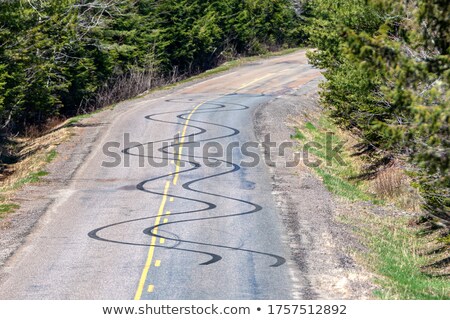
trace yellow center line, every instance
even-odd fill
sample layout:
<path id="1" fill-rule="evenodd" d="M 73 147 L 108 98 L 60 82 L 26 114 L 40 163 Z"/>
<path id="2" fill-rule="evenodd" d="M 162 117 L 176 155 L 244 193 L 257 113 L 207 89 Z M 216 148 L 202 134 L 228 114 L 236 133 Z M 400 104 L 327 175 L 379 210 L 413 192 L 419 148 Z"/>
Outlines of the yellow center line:
<path id="1" fill-rule="evenodd" d="M 138 286 L 137 291 L 135 295 L 135 300 L 140 300 L 142 295 L 147 278 L 148 273 L 153 259 L 155 248 L 157 237 L 155 236 L 158 231 L 156 227 L 153 231 L 154 235 L 152 237 L 150 246 L 147 258 Z M 154 224 L 155 226 L 160 224 L 160 219 L 164 212 L 164 208 L 166 203 L 168 190 L 170 186 L 170 181 L 167 181 L 164 189 L 163 196 L 157 217 Z M 153 292 L 153 285 L 152 287 L 152 291 L 150 291 L 150 286 L 148 292 Z"/>
<path id="2" fill-rule="evenodd" d="M 180 163 L 182 152 L 183 145 L 185 141 L 186 133 L 190 120 L 195 111 L 201 106 L 206 103 L 206 101 L 197 105 L 189 114 L 185 122 L 180 139 L 177 156 L 175 174 L 173 180 L 173 185 L 176 185 L 179 177 L 180 167 Z"/>
<path id="3" fill-rule="evenodd" d="M 235 92 L 236 92 L 245 88 L 251 85 L 252 84 L 264 79 L 271 76 L 272 74 L 273 76 L 273 73 L 269 73 L 264 76 L 256 79 L 245 84 L 238 88 Z"/>
<path id="4" fill-rule="evenodd" d="M 153 229 L 153 234 L 147 258 L 138 286 L 134 299 L 139 301 L 141 298 L 150 268 L 152 264 L 157 238 L 158 228 Z M 196 110 L 207 102 L 206 101 L 199 104 L 191 111 L 186 119 L 183 129 L 177 156 L 176 168 L 173 180 L 173 185 L 176 185 L 179 177 L 180 169 L 181 152 L 183 146 L 188 125 L 192 116 Z M 167 181 L 164 189 L 163 196 L 156 220 L 155 221 L 154 226 L 159 225 L 164 212 L 164 210 L 168 195 L 167 196 L 170 185 L 170 181 Z M 273 73 L 269 73 L 269 74 L 242 85 L 236 92 L 249 86 L 254 83 L 273 75 Z M 149 285 L 146 292 L 152 293 L 154 290 L 154 285 Z M 161 263 L 160 259 L 155 261 L 155 266 L 159 267 Z M 160 243 L 164 243 L 165 238 L 160 238 Z M 173 202 L 174 198 L 170 197 L 170 202 Z M 168 219 L 163 219 L 164 223 L 167 223 Z M 165 213 L 170 215 L 170 210 Z"/>
<path id="5" fill-rule="evenodd" d="M 184 142 L 185 142 L 186 133 L 188 126 L 189 123 L 192 116 L 198 108 L 205 104 L 208 101 L 204 101 L 196 106 L 189 114 L 185 122 L 181 135 L 179 143 L 180 143 L 178 148 L 177 159 L 175 162 L 176 164 L 176 168 L 173 180 L 173 185 L 177 185 L 177 182 L 179 178 L 180 166 L 181 155 Z M 273 75 L 275 73 L 269 73 L 264 76 L 256 79 L 244 84 L 235 91 L 236 92 L 245 88 L 256 82 L 260 81 Z"/>

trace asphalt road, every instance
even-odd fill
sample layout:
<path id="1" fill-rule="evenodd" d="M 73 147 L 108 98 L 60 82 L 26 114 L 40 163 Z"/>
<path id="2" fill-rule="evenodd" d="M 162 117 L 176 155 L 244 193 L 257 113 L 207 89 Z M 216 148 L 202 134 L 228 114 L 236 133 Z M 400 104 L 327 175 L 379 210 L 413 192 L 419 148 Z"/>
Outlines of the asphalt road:
<path id="1" fill-rule="evenodd" d="M 54 195 L 56 199 L 27 238 L 25 243 L 8 261 L 3 269 L 5 275 L 0 285 L 0 299 L 291 299 L 294 294 L 289 263 L 290 251 L 284 240 L 285 231 L 278 214 L 267 166 L 264 162 L 262 149 L 252 144 L 245 145 L 250 154 L 237 147 L 255 141 L 253 120 L 256 108 L 320 76 L 319 72 L 307 64 L 304 50 L 290 55 L 268 59 L 243 66 L 201 82 L 174 91 L 167 96 L 156 98 L 150 96 L 117 115 L 66 188 Z M 247 164 L 259 157 L 259 163 Z"/>

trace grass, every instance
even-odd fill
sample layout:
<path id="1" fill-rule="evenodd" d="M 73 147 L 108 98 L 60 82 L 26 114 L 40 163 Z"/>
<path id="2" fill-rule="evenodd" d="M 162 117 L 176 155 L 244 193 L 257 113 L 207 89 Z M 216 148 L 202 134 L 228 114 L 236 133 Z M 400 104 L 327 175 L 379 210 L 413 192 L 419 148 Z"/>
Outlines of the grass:
<path id="1" fill-rule="evenodd" d="M 48 172 L 44 171 L 39 171 L 37 172 L 33 172 L 31 173 L 27 176 L 26 177 L 19 180 L 13 185 L 13 189 L 17 189 L 27 184 L 32 183 L 37 183 L 41 181 L 41 178 L 49 174 Z"/>
<path id="2" fill-rule="evenodd" d="M 306 122 L 302 128 L 296 128 L 296 133 L 290 137 L 301 141 L 304 149 L 307 144 L 313 147 L 308 148 L 309 156 L 313 156 L 314 160 L 318 160 L 319 166 L 312 166 L 312 168 L 321 179 L 329 191 L 337 195 L 352 201 L 359 201 L 357 200 L 379 202 L 379 200 L 365 188 L 364 183 L 356 181 L 353 177 L 357 176 L 360 171 L 360 162 L 351 156 L 351 151 L 343 136 L 342 136 L 337 128 L 323 115 L 315 126 L 312 122 Z M 344 148 L 338 154 L 343 163 L 338 160 L 331 150 L 340 144 L 344 144 Z M 326 147 L 331 144 L 331 148 Z"/>
<path id="3" fill-rule="evenodd" d="M 14 212 L 14 210 L 18 209 L 19 207 L 19 205 L 12 203 L 1 203 L 0 206 L 0 219 L 1 219 L 8 214 Z"/>
<path id="4" fill-rule="evenodd" d="M 305 128 L 310 131 L 316 131 L 317 129 L 311 122 L 308 122 L 305 124 Z"/>
<path id="5" fill-rule="evenodd" d="M 94 113 L 89 113 L 85 114 L 82 114 L 77 116 L 71 117 L 73 118 L 68 119 L 66 125 L 68 125 L 69 126 L 79 122 L 81 120 L 87 118 L 89 118 Z"/>
<path id="6" fill-rule="evenodd" d="M 0 197 L 0 219 L 4 218 L 9 214 L 20 208 L 19 204 L 12 203 L 10 202 L 11 194 L 15 191 L 28 184 L 33 183 L 37 183 L 41 181 L 42 177 L 48 175 L 47 171 L 40 170 L 35 172 L 30 173 L 24 177 L 16 180 L 12 184 L 1 186 L 0 190 L 2 194 L 2 197 Z M 56 151 L 47 154 L 46 163 L 51 161 L 57 156 Z"/>
<path id="7" fill-rule="evenodd" d="M 324 184 L 329 191 L 339 196 L 347 199 L 353 201 L 362 200 L 366 201 L 371 200 L 376 200 L 373 197 L 367 194 L 363 191 L 356 185 L 345 180 L 345 179 L 333 174 L 332 170 L 323 169 L 319 167 L 320 168 L 315 168 L 316 173 L 321 177 Z"/>
<path id="8" fill-rule="evenodd" d="M 367 266 L 378 274 L 376 281 L 380 288 L 374 292 L 375 296 L 382 299 L 394 299 L 435 300 L 450 299 L 450 278 L 434 276 L 422 271 L 422 266 L 429 264 L 440 257 L 425 253 L 432 251 L 429 243 L 436 243 L 433 239 L 417 236 L 417 229 L 411 226 L 407 218 L 395 217 L 381 217 L 368 213 L 358 213 L 341 217 L 342 221 L 355 227 L 363 242 L 369 249 L 367 253 L 360 257 Z"/>
<path id="9" fill-rule="evenodd" d="M 295 134 L 291 135 L 291 139 L 304 140 L 306 139 L 306 137 L 297 127 L 296 130 Z"/>
<path id="10" fill-rule="evenodd" d="M 379 216 L 369 209 L 361 209 L 357 204 L 358 210 L 350 209 L 344 204 L 343 212 L 337 216 L 340 221 L 351 226 L 354 230 L 361 242 L 368 250 L 361 252 L 353 252 L 357 259 L 375 274 L 375 281 L 379 288 L 373 295 L 381 299 L 450 299 L 450 284 L 449 277 L 441 277 L 433 276 L 424 271 L 423 267 L 446 257 L 447 252 L 436 254 L 426 254 L 443 245 L 428 236 L 418 237 L 418 227 L 411 226 L 411 218 L 396 216 Z M 313 142 L 314 146 L 309 151 L 314 160 L 320 160 L 321 165 L 310 167 L 321 179 L 328 190 L 346 201 L 354 202 L 369 201 L 375 204 L 386 204 L 386 193 L 401 199 L 409 196 L 402 194 L 400 181 L 404 178 L 405 173 L 397 169 L 389 169 L 372 181 L 362 181 L 355 179 L 361 172 L 366 162 L 360 157 L 352 156 L 353 152 L 352 148 L 358 141 L 335 126 L 325 114 L 314 121 L 304 122 L 298 122 L 299 126 L 290 138 L 298 140 L 302 148 Z M 337 145 L 344 144 L 339 154 L 345 164 L 337 160 L 326 148 L 328 142 L 334 149 Z"/>
<path id="11" fill-rule="evenodd" d="M 56 149 L 54 149 L 49 152 L 48 153 L 46 157 L 45 161 L 48 163 L 52 162 L 57 156 L 57 152 Z"/>
<path id="12" fill-rule="evenodd" d="M 90 117 L 105 110 L 109 110 L 114 108 L 116 104 L 112 104 L 112 105 L 102 108 L 100 108 L 88 113 L 78 115 L 70 118 L 64 123 L 64 127 L 71 126 L 75 124 L 76 124 L 82 120 Z"/>
<path id="13" fill-rule="evenodd" d="M 45 165 L 55 160 L 58 154 L 55 148 L 51 147 L 48 149 L 40 150 L 42 143 L 37 143 L 37 145 L 31 147 L 32 150 L 38 150 L 28 157 L 27 157 L 20 162 L 14 165 L 14 173 L 5 180 L 0 182 L 0 190 L 1 194 L 0 199 L 0 219 L 2 219 L 19 208 L 19 205 L 11 202 L 15 192 L 24 186 L 31 183 L 39 183 L 43 177 L 49 174 L 48 172 L 43 170 Z M 55 141 L 50 137 L 44 138 L 42 140 L 50 144 Z M 50 136 L 58 135 L 55 133 Z"/>

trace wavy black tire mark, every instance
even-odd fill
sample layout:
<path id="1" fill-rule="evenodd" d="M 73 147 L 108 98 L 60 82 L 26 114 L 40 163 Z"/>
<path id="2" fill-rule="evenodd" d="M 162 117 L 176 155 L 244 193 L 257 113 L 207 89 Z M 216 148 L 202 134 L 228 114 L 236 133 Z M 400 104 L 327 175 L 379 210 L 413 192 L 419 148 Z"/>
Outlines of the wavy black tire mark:
<path id="1" fill-rule="evenodd" d="M 225 135 L 194 141 L 190 141 L 182 143 L 176 143 L 157 149 L 167 157 L 147 156 L 131 152 L 131 150 L 145 145 L 152 145 L 156 143 L 168 142 L 172 140 L 171 138 L 150 142 L 146 144 L 139 144 L 123 150 L 123 153 L 134 156 L 156 159 L 176 160 L 191 165 L 191 168 L 184 170 L 178 172 L 181 174 L 200 169 L 202 164 L 194 160 L 206 159 L 221 162 L 232 167 L 230 170 L 190 181 L 183 184 L 182 187 L 186 190 L 196 193 L 220 198 L 238 202 L 253 207 L 252 210 L 224 215 L 203 217 L 173 221 L 173 222 L 162 223 L 146 229 L 143 232 L 148 235 L 173 241 L 178 244 L 182 243 L 205 246 L 212 248 L 216 248 L 227 249 L 244 252 L 263 255 L 275 259 L 275 263 L 270 267 L 277 267 L 283 265 L 286 260 L 282 257 L 274 254 L 237 247 L 194 241 L 183 239 L 176 235 L 171 236 L 163 236 L 153 231 L 157 228 L 162 231 L 161 227 L 171 225 L 217 219 L 223 219 L 252 214 L 261 211 L 263 207 L 251 202 L 195 189 L 190 185 L 209 179 L 229 174 L 241 170 L 240 166 L 234 163 L 211 157 L 208 158 L 170 152 L 168 148 L 176 148 L 177 146 L 209 141 L 213 141 L 238 135 L 240 133 L 237 129 L 224 125 L 192 119 L 190 119 L 190 123 L 204 124 L 219 127 L 231 132 Z M 206 102 L 203 106 L 214 105 L 217 107 L 199 109 L 195 114 L 199 114 L 213 112 L 233 112 L 247 109 L 250 107 L 244 105 L 229 103 L 224 104 L 211 102 Z M 98 236 L 99 231 L 119 225 L 147 219 L 151 219 L 156 217 L 146 217 L 137 219 L 129 220 L 95 229 L 89 233 L 90 237 L 97 240 L 130 245 L 143 245 L 134 243 L 124 242 L 107 239 Z M 195 210 L 176 212 L 172 213 L 173 216 L 204 212 L 211 210 L 217 207 L 214 203 L 207 202 L 202 200 L 169 194 L 167 196 L 183 200 L 191 201 L 204 204 L 206 207 Z M 181 248 L 175 246 L 171 247 L 154 245 L 158 247 L 169 249 L 204 254 L 212 258 L 200 265 L 206 265 L 217 262 L 223 258 L 221 256 L 205 251 L 192 250 Z M 176 173 L 171 173 L 149 179 L 143 181 L 136 186 L 137 189 L 151 194 L 163 196 L 163 193 L 151 191 L 144 187 L 149 183 L 158 180 L 173 176 Z M 156 117 L 180 112 L 166 112 L 153 114 L 145 117 L 148 120 L 168 124 L 177 125 L 184 125 L 184 123 L 162 120 Z M 198 131 L 178 138 L 190 138 L 202 135 L 208 131 L 200 126 L 189 124 L 187 127 Z M 191 110 L 187 110 L 175 117 L 186 121 L 186 117 L 190 114 Z M 230 110 L 222 110 L 227 108 L 227 105 L 233 105 L 238 107 Z M 181 157 L 189 157 L 190 160 L 185 160 Z M 170 101 L 183 103 L 183 101 L 175 101 Z M 172 155 L 174 158 L 167 158 Z"/>

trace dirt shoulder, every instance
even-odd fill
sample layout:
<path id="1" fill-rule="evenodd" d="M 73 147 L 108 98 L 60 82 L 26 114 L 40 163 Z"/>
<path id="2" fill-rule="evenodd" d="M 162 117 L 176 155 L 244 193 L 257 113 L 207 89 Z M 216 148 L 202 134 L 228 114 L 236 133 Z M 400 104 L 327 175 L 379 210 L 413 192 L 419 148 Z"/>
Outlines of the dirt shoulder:
<path id="1" fill-rule="evenodd" d="M 279 213 L 287 231 L 286 241 L 291 251 L 292 258 L 294 262 L 292 278 L 308 284 L 308 289 L 299 290 L 299 299 L 364 299 L 371 298 L 374 287 L 371 283 L 371 274 L 356 263 L 349 253 L 349 249 L 359 248 L 364 249 L 358 242 L 347 226 L 337 221 L 339 201 L 328 191 L 320 180 L 304 165 L 288 168 L 283 165 L 270 166 L 273 192 L 279 207 Z M 287 142 L 292 142 L 291 135 L 295 133 L 295 127 L 299 124 L 292 120 L 301 118 L 308 119 L 309 115 L 322 112 L 318 102 L 318 83 L 323 79 L 317 78 L 298 89 L 279 97 L 268 104 L 260 107 L 255 114 L 255 132 L 258 139 L 262 142 L 266 134 L 271 133 L 271 140 L 278 143 Z M 271 159 L 281 159 L 274 151 L 271 155 Z M 287 157 L 293 159 L 292 151 Z"/>

